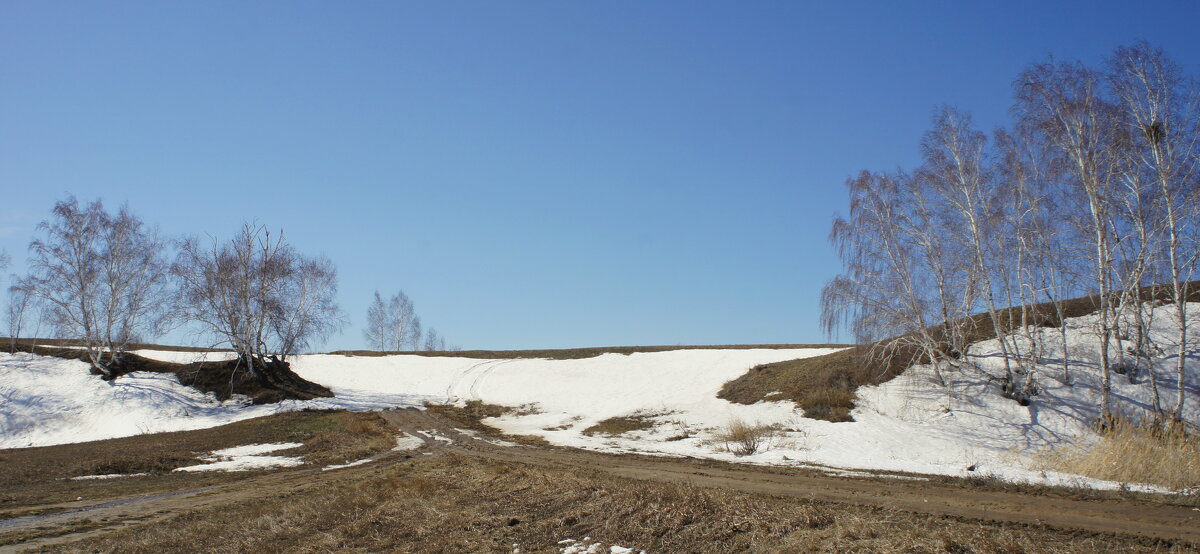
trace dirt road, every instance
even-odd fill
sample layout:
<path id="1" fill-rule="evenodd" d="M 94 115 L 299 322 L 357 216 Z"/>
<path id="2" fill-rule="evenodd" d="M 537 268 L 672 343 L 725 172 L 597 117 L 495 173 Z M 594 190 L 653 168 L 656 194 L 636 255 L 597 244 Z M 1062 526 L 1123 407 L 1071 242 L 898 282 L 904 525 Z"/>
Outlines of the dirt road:
<path id="1" fill-rule="evenodd" d="M 37 506 L 29 513 L 58 512 L 51 515 L 0 521 L 0 534 L 36 530 L 53 536 L 1 548 L 0 552 L 18 551 L 69 542 L 134 524 L 158 521 L 191 511 L 253 499 L 274 491 L 302 492 L 313 487 L 337 487 L 340 480 L 359 479 L 416 456 L 453 454 L 520 464 L 591 471 L 633 479 L 731 489 L 749 493 L 884 508 L 964 520 L 1043 526 L 1073 532 L 1132 535 L 1200 545 L 1200 509 L 1135 501 L 1084 500 L 901 479 L 832 477 L 816 471 L 745 466 L 698 460 L 609 454 L 553 447 L 503 445 L 490 438 L 464 433 L 433 413 L 412 409 L 380 413 L 399 432 L 422 438 L 425 443 L 419 451 L 393 451 L 376 456 L 374 462 L 327 472 L 316 468 L 275 472 L 234 484 L 139 497 L 116 499 L 94 504 L 72 504 Z"/>

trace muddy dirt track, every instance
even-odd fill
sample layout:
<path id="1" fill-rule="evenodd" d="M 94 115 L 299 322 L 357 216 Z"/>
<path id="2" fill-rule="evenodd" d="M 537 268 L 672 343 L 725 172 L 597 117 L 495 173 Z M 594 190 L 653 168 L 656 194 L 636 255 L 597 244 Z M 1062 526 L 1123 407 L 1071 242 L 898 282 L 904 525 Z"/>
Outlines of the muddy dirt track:
<path id="1" fill-rule="evenodd" d="M 228 485 L 86 504 L 74 503 L 33 507 L 27 513 L 58 513 L 0 521 L 0 533 L 59 528 L 65 534 L 0 548 L 0 552 L 12 552 L 74 541 L 134 524 L 154 522 L 199 509 L 250 500 L 274 492 L 301 493 L 314 487 L 337 487 L 339 481 L 359 479 L 416 456 L 431 455 L 470 456 L 511 463 L 563 469 L 592 471 L 632 479 L 730 489 L 749 493 L 884 508 L 964 520 L 1040 526 L 1071 532 L 1130 535 L 1200 544 L 1200 509 L 1135 501 L 1085 500 L 937 484 L 925 481 L 888 478 L 854 478 L 831 476 L 815 471 L 736 465 L 688 459 L 606 454 L 563 448 L 531 446 L 507 446 L 490 439 L 462 433 L 433 413 L 410 409 L 381 412 L 382 416 L 399 431 L 424 439 L 426 444 L 418 451 L 393 451 L 376 456 L 374 462 L 327 472 L 317 468 L 274 472 Z"/>

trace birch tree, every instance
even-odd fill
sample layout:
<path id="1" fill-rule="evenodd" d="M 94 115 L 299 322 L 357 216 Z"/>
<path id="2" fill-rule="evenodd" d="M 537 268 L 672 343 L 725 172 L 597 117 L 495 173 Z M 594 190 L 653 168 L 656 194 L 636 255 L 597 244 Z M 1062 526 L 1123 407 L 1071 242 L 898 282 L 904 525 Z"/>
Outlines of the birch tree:
<path id="1" fill-rule="evenodd" d="M 419 348 L 418 344 L 421 337 L 419 320 L 416 316 L 414 303 L 403 291 L 399 291 L 390 298 L 386 313 L 386 322 L 388 330 L 388 338 L 389 350 L 398 351 L 410 349 L 415 351 Z"/>
<path id="2" fill-rule="evenodd" d="M 1098 73 L 1078 63 L 1051 62 L 1029 66 L 1016 81 L 1017 101 L 1015 108 L 1019 121 L 1032 139 L 1045 141 L 1049 150 L 1059 157 L 1067 172 L 1068 194 L 1065 199 L 1071 203 L 1071 212 L 1085 215 L 1071 218 L 1081 240 L 1089 244 L 1092 279 L 1098 293 L 1099 305 L 1100 366 L 1102 375 L 1100 402 L 1101 418 L 1108 420 L 1112 418 L 1110 346 L 1115 328 L 1112 269 L 1113 259 L 1113 230 L 1110 224 L 1112 207 L 1111 196 L 1115 166 L 1111 124 L 1112 105 L 1102 97 L 1102 79 Z"/>
<path id="3" fill-rule="evenodd" d="M 1122 123 L 1131 140 L 1129 158 L 1145 175 L 1157 193 L 1157 210 L 1160 215 L 1164 239 L 1161 243 L 1166 281 L 1170 291 L 1169 299 L 1175 306 L 1179 353 L 1175 367 L 1177 396 L 1171 415 L 1176 422 L 1181 420 L 1185 399 L 1185 356 L 1190 340 L 1187 314 L 1190 283 L 1194 276 L 1199 249 L 1195 233 L 1199 216 L 1197 172 L 1200 154 L 1200 87 L 1183 77 L 1179 66 L 1144 41 L 1131 46 L 1118 48 L 1108 63 L 1109 80 L 1118 103 Z"/>
<path id="4" fill-rule="evenodd" d="M 336 301 L 336 270 L 328 260 L 303 256 L 285 241 L 282 233 L 273 234 L 263 226 L 247 223 L 235 237 L 225 242 L 192 238 L 184 240 L 172 269 L 180 285 L 180 309 L 186 319 L 195 323 L 215 338 L 215 344 L 228 346 L 237 353 L 240 367 L 245 367 L 256 378 L 269 380 L 289 356 L 323 340 L 342 326 L 344 321 Z"/>
<path id="5" fill-rule="evenodd" d="M 446 340 L 438 333 L 436 329 L 431 327 L 427 332 L 424 343 L 424 350 L 429 351 L 442 351 L 446 350 Z"/>
<path id="6" fill-rule="evenodd" d="M 10 343 L 10 352 L 15 352 L 17 344 L 22 334 L 27 315 L 32 303 L 32 296 L 29 290 L 19 285 L 13 285 L 8 288 L 8 303 L 6 313 L 7 332 Z"/>
<path id="7" fill-rule="evenodd" d="M 367 320 L 363 332 L 364 338 L 369 348 L 378 351 L 387 351 L 389 344 L 389 331 L 387 310 L 379 291 L 375 291 L 374 298 L 367 311 Z"/>
<path id="8" fill-rule="evenodd" d="M 90 363 L 109 379 L 119 370 L 126 347 L 136 340 L 144 340 L 160 333 L 168 317 L 167 282 L 164 243 L 155 230 L 146 228 L 142 220 L 123 207 L 114 215 L 107 213 L 99 200 L 83 208 L 73 196 L 55 204 L 51 218 L 37 226 L 42 235 L 30 243 L 29 275 L 20 281 L 20 287 L 48 307 L 52 325 L 59 337 L 80 340 Z"/>

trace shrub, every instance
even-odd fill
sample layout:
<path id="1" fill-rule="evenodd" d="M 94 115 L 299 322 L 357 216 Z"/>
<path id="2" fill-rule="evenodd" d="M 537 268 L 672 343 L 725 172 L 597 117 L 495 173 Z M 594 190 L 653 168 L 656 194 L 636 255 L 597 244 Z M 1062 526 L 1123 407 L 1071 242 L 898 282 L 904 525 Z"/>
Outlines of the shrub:
<path id="1" fill-rule="evenodd" d="M 779 434 L 779 429 L 777 425 L 769 425 L 758 423 L 750 424 L 738 418 L 734 417 L 723 427 L 716 431 L 714 435 L 715 442 L 723 443 L 725 450 L 739 456 L 750 455 L 769 448 L 770 444 Z"/>

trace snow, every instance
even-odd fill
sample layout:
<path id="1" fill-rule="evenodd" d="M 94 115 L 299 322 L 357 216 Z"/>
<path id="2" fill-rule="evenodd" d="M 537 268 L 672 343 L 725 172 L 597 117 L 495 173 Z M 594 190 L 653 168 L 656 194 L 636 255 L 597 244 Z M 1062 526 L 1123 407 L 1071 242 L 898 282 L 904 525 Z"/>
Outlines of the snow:
<path id="1" fill-rule="evenodd" d="M 805 418 L 802 410 L 788 400 L 739 405 L 715 397 L 722 385 L 760 364 L 827 354 L 836 349 L 700 349 L 598 356 L 574 360 L 524 359 L 481 359 L 408 355 L 371 356 L 309 355 L 293 358 L 293 369 L 303 377 L 331 388 L 337 398 L 256 406 L 237 398 L 223 403 L 178 383 L 172 374 L 134 373 L 109 383 L 92 376 L 82 362 L 20 354 L 0 354 L 0 448 L 57 444 L 147 433 L 209 427 L 281 411 L 314 408 L 369 410 L 471 400 L 529 408 L 484 421 L 506 433 L 536 435 L 553 444 L 603 451 L 698 457 L 748 463 L 813 468 L 836 475 L 863 476 L 863 471 L 998 477 L 1009 481 L 1117 489 L 1120 484 L 1030 469 L 1033 456 L 1051 447 L 1096 440 L 1088 425 L 1098 414 L 1098 340 L 1094 331 L 1095 315 L 1066 321 L 1075 383 L 1067 385 L 1059 377 L 1057 329 L 1046 329 L 1046 366 L 1039 367 L 1041 392 L 1029 407 L 1001 397 L 997 386 L 980 373 L 950 375 L 949 391 L 934 381 L 931 367 L 917 366 L 883 385 L 861 388 L 853 422 L 835 423 Z M 767 448 L 749 456 L 735 456 L 714 440 L 716 430 L 734 420 L 778 426 L 780 432 Z M 1175 341 L 1173 306 L 1156 308 L 1152 335 L 1165 353 L 1155 360 L 1164 399 L 1174 397 L 1174 384 L 1167 379 L 1180 351 Z M 607 418 L 640 414 L 654 427 L 615 436 L 585 436 L 582 431 Z M 1120 406 L 1146 406 L 1151 401 L 1147 379 L 1132 383 L 1117 374 L 1112 384 Z M 993 340 L 972 345 L 968 354 L 989 373 L 1002 373 L 998 344 Z M 449 445 L 453 440 L 431 430 L 398 437 L 397 449 L 418 449 L 427 442 Z M 180 362 L 193 353 L 138 351 L 143 355 Z M 1200 420 L 1200 409 L 1191 393 L 1184 417 L 1194 423 Z M 1190 376 L 1200 375 L 1195 351 L 1189 351 Z M 1200 315 L 1200 304 L 1188 311 Z"/>
<path id="2" fill-rule="evenodd" d="M 454 440 L 442 434 L 436 430 L 426 430 L 424 431 L 417 431 L 418 434 L 429 440 L 443 443 L 446 445 L 450 445 L 454 444 Z"/>
<path id="3" fill-rule="evenodd" d="M 861 388 L 853 422 L 835 423 L 807 418 L 791 401 L 761 402 L 746 407 L 715 398 L 720 386 L 757 364 L 829 353 L 828 349 L 781 350 L 685 350 L 627 355 L 611 354 L 580 360 L 475 360 L 397 355 L 362 359 L 314 356 L 300 358 L 297 372 L 341 392 L 407 393 L 452 401 L 476 400 L 509 406 L 537 406 L 532 414 L 527 410 L 484 421 L 507 433 L 538 435 L 553 444 L 603 451 L 712 458 L 738 462 L 815 468 L 836 475 L 863 476 L 862 470 L 975 477 L 996 477 L 1012 481 L 1065 486 L 1117 489 L 1121 484 L 1031 469 L 1031 461 L 1038 452 L 1069 442 L 1095 440 L 1087 424 L 1096 418 L 1098 379 L 1095 316 L 1068 320 L 1068 338 L 1076 376 L 1071 387 L 1058 381 L 1055 360 L 1063 355 L 1051 347 L 1045 354 L 1048 365 L 1040 368 L 1042 392 L 1028 408 L 1000 396 L 998 387 L 981 374 L 952 375 L 950 392 L 935 383 L 930 367 L 915 367 L 881 386 Z M 714 432 L 734 419 L 779 426 L 782 430 L 769 448 L 749 456 L 736 456 L 714 442 Z M 1167 353 L 1157 361 L 1159 374 L 1166 377 L 1177 353 L 1171 307 L 1162 307 L 1155 316 L 1154 338 Z M 655 424 L 653 428 L 612 437 L 583 435 L 582 431 L 607 417 L 641 415 Z M 1146 380 L 1131 385 L 1118 375 L 1113 387 L 1122 404 L 1145 406 L 1150 399 Z M 972 345 L 970 356 L 992 374 L 1000 373 L 999 347 L 995 340 Z M 1184 418 L 1194 422 L 1198 420 L 1197 406 L 1189 405 Z M 1165 399 L 1175 391 L 1170 383 L 1159 382 Z M 1054 347 L 1056 329 L 1047 329 L 1046 345 Z M 1134 485 L 1131 489 L 1155 491 L 1155 487 Z"/>
<path id="4" fill-rule="evenodd" d="M 327 466 L 322 468 L 322 471 L 327 471 L 352 467 L 367 464 L 375 460 L 372 458 L 366 458 L 343 464 L 335 464 Z"/>
<path id="5" fill-rule="evenodd" d="M 71 477 L 70 480 L 104 480 L 116 478 L 131 477 L 139 477 L 149 475 L 143 472 L 142 473 L 124 474 L 112 474 L 90 475 Z"/>
<path id="6" fill-rule="evenodd" d="M 216 362 L 234 359 L 237 355 L 233 352 L 218 351 L 204 352 L 190 352 L 144 349 L 130 351 L 132 353 L 150 359 L 168 362 L 186 364 L 197 362 Z"/>
<path id="7" fill-rule="evenodd" d="M 267 456 L 263 454 L 300 447 L 302 443 L 291 442 L 283 443 L 253 444 L 217 450 L 200 458 L 209 462 L 204 464 L 177 468 L 173 471 L 193 472 L 214 471 L 243 471 L 255 469 L 265 469 L 279 467 L 293 467 L 303 464 L 303 460 L 298 457 L 276 456 Z"/>
<path id="8" fill-rule="evenodd" d="M 583 541 L 577 541 L 573 539 L 565 539 L 558 542 L 560 546 L 560 554 L 600 554 L 604 552 L 611 554 L 645 554 L 645 551 L 641 551 L 617 545 L 611 545 L 605 550 L 603 542 L 591 542 L 591 537 L 584 537 Z"/>
<path id="9" fill-rule="evenodd" d="M 352 391 L 336 398 L 254 405 L 245 397 L 236 397 L 224 402 L 218 402 L 214 396 L 180 384 L 172 373 L 134 372 L 108 383 L 93 375 L 85 362 L 21 353 L 0 353 L 0 449 L 74 443 L 153 433 L 209 428 L 241 420 L 308 408 L 325 409 L 373 410 L 420 405 L 425 399 L 402 394 L 358 394 Z"/>
<path id="10" fill-rule="evenodd" d="M 507 447 L 519 447 L 519 444 L 512 442 L 485 436 L 475 430 L 467 429 L 455 429 L 456 432 L 472 437 L 474 439 L 498 446 Z"/>
<path id="11" fill-rule="evenodd" d="M 396 446 L 391 450 L 396 451 L 406 451 L 415 450 L 421 448 L 426 443 L 423 439 L 406 434 L 396 437 Z"/>

